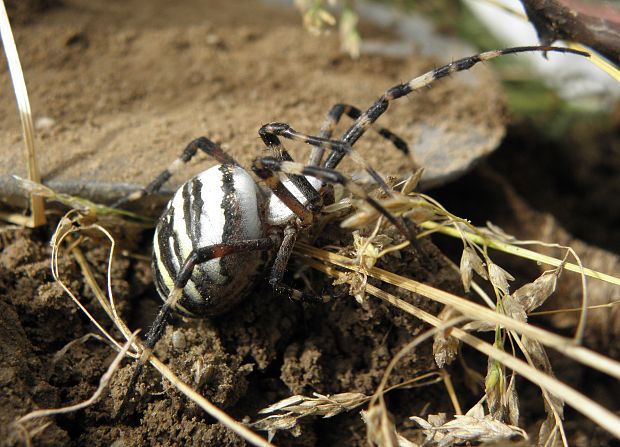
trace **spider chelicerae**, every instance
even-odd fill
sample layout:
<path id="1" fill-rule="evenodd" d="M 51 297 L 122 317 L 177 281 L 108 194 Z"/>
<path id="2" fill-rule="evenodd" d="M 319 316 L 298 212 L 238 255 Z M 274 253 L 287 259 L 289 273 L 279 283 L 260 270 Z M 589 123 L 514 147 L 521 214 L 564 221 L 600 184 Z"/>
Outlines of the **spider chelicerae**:
<path id="1" fill-rule="evenodd" d="M 275 252 L 268 281 L 277 293 L 296 299 L 303 299 L 311 297 L 283 283 L 283 276 L 299 232 L 309 228 L 330 200 L 329 185 L 340 184 L 365 201 L 396 227 L 406 238 L 415 244 L 415 229 L 410 221 L 392 215 L 362 188 L 336 169 L 345 156 L 349 155 L 366 170 L 388 196 L 392 193 L 379 174 L 351 148 L 386 110 L 391 102 L 453 73 L 466 70 L 478 63 L 509 54 L 538 51 L 572 53 L 588 56 L 585 52 L 560 47 L 528 46 L 486 52 L 457 60 L 389 89 L 364 111 L 350 105 L 338 104 L 331 109 L 318 136 L 305 135 L 284 123 L 270 123 L 260 127 L 259 136 L 274 155 L 256 158 L 252 164 L 252 172 L 262 181 L 259 185 L 251 175 L 215 143 L 204 136 L 192 141 L 175 161 L 145 188 L 117 202 L 112 206 L 118 206 L 159 190 L 167 180 L 200 150 L 214 158 L 219 164 L 193 177 L 177 190 L 159 220 L 155 231 L 152 264 L 157 290 L 164 302 L 155 320 L 147 333 L 143 352 L 129 384 L 127 394 L 119 412 L 121 414 L 133 393 L 144 364 L 162 334 L 172 310 L 187 316 L 203 317 L 225 313 L 245 296 L 262 273 L 264 260 L 257 252 Z M 282 144 L 281 138 L 299 141 L 313 146 L 307 165 L 294 162 Z M 387 129 L 375 127 L 377 132 L 406 154 L 410 151 L 405 142 Z M 355 120 L 340 139 L 332 139 L 332 135 L 343 114 Z"/>

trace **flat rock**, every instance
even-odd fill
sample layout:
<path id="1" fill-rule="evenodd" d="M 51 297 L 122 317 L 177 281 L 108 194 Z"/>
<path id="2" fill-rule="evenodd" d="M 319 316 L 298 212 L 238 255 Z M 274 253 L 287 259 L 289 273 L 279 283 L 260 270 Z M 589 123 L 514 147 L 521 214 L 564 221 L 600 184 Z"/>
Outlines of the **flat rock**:
<path id="1" fill-rule="evenodd" d="M 15 27 L 15 35 L 30 94 L 35 122 L 39 123 L 36 138 L 37 154 L 43 181 L 61 192 L 75 193 L 101 202 L 109 202 L 148 182 L 178 156 L 188 141 L 202 134 L 218 142 L 246 167 L 258 156 L 267 154 L 256 132 L 262 124 L 272 121 L 286 122 L 303 133 L 317 133 L 329 108 L 338 101 L 366 108 L 388 88 L 474 51 L 434 33 L 425 22 L 388 10 L 360 9 L 376 23 L 363 22 L 364 51 L 360 60 L 352 60 L 340 51 L 337 35 L 312 36 L 301 27 L 298 12 L 286 6 L 254 2 L 189 1 L 179 5 L 157 0 L 148 8 L 132 8 L 132 2 L 114 3 L 96 1 L 73 1 Z M 403 137 L 413 149 L 415 160 L 426 169 L 424 181 L 427 186 L 442 183 L 465 172 L 474 162 L 497 147 L 504 133 L 503 99 L 497 82 L 488 67 L 476 67 L 395 102 L 378 122 Z M 26 176 L 20 125 L 7 69 L 0 72 L 0 148 L 0 197 L 7 202 L 18 204 L 21 193 L 10 175 Z M 356 146 L 370 164 L 385 176 L 406 175 L 404 157 L 370 131 Z M 165 194 L 214 162 L 203 158 L 175 177 Z M 309 147 L 290 143 L 286 146 L 297 160 L 306 160 Z M 340 165 L 345 173 L 357 169 L 350 161 Z"/>

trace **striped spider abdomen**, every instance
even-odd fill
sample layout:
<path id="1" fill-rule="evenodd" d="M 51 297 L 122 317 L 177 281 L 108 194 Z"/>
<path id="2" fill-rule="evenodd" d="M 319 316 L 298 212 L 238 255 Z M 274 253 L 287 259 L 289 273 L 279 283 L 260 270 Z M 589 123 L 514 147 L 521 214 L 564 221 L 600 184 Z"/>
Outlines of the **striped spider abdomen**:
<path id="1" fill-rule="evenodd" d="M 265 237 L 265 231 L 261 217 L 264 201 L 262 193 L 249 173 L 239 166 L 221 163 L 195 176 L 177 190 L 158 222 L 154 237 L 152 264 L 157 290 L 164 301 L 168 297 L 181 268 L 191 252 L 203 247 Z M 241 300 L 252 285 L 257 274 L 261 271 L 262 257 L 253 252 L 232 254 L 212 259 L 196 265 L 179 301 L 176 309 L 187 316 L 208 316 L 224 313 Z"/>

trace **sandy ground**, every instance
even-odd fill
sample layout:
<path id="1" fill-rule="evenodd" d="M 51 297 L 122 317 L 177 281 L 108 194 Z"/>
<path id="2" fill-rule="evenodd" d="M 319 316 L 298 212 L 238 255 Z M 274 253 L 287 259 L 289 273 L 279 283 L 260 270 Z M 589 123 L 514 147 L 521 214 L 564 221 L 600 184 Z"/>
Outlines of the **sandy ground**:
<path id="1" fill-rule="evenodd" d="M 111 201 L 131 185 L 145 184 L 177 156 L 187 141 L 204 134 L 219 142 L 245 165 L 263 151 L 256 130 L 268 121 L 286 121 L 300 131 L 316 132 L 331 104 L 343 101 L 364 107 L 388 87 L 464 54 L 399 59 L 374 55 L 355 61 L 340 53 L 335 36 L 312 37 L 300 27 L 297 12 L 253 2 L 135 0 L 124 2 L 65 0 L 61 6 L 34 13 L 32 9 L 21 10 L 15 32 L 39 129 L 37 140 L 43 179 L 78 191 L 86 185 L 100 185 L 87 191 L 92 198 Z M 262 285 L 240 307 L 224 317 L 204 321 L 176 319 L 155 352 L 183 378 L 236 418 L 256 418 L 257 410 L 292 394 L 355 392 L 372 394 L 391 357 L 406 343 L 425 329 L 419 322 L 372 300 L 360 307 L 321 275 L 293 264 L 290 272 L 300 274 L 295 283 L 336 295 L 326 306 L 283 302 Z M 49 268 L 51 227 L 34 231 L 5 227 L 0 230 L 0 359 L 0 444 L 16 445 L 21 441 L 10 422 L 34 408 L 56 407 L 88 398 L 115 354 L 110 348 L 96 341 L 77 344 L 56 362 L 52 357 L 62 346 L 94 330 L 53 280 Z M 122 423 L 113 420 L 133 367 L 125 363 L 100 402 L 86 410 L 49 420 L 50 425 L 32 439 L 36 445 L 244 445 L 241 440 L 185 400 L 153 371 L 146 373 L 138 390 L 139 401 Z M 504 106 L 492 75 L 484 68 L 454 78 L 394 105 L 381 122 L 416 146 L 418 162 L 459 159 L 453 150 L 476 148 L 488 153 L 503 137 Z M 112 274 L 119 310 L 132 328 L 148 326 L 159 306 L 147 261 L 118 256 Z M 277 434 L 277 445 L 365 445 L 365 430 L 359 415 L 354 412 L 326 420 L 309 419 L 301 424 L 302 437 Z M 410 251 L 388 258 L 388 269 L 461 294 L 460 280 L 429 241 L 422 245 L 434 263 L 424 267 Z M 452 410 L 444 390 L 437 386 L 389 394 L 388 403 L 403 434 L 414 434 L 408 416 Z M 22 173 L 19 125 L 12 95 L 0 96 L 0 164 L 3 174 Z M 358 146 L 365 158 L 383 174 L 399 175 L 405 165 L 401 155 L 371 135 Z M 519 202 L 512 200 L 509 208 L 484 215 L 526 235 L 538 235 L 543 221 L 519 219 Z M 434 368 L 428 345 L 408 355 L 391 377 L 394 383 Z M 473 185 L 500 194 L 503 186 L 476 173 L 441 194 L 456 207 L 468 200 L 462 193 Z M 71 287 L 103 321 L 75 263 L 68 256 L 61 258 L 60 267 Z M 149 255 L 149 234 L 117 230 L 131 254 Z M 100 283 L 104 285 L 105 246 L 92 243 L 86 253 Z M 465 405 L 475 401 L 458 369 L 455 379 Z M 532 410 L 526 424 L 535 432 L 543 407 L 533 399 Z M 395 36 L 365 24 L 365 38 L 392 40 Z M 334 228 L 316 242 L 320 246 L 347 240 Z M 172 181 L 174 186 L 210 164 L 203 160 Z M 608 340 L 596 337 L 597 346 L 608 347 L 620 330 L 609 324 Z M 402 297 L 434 313 L 439 309 L 412 294 Z M 294 157 L 303 161 L 308 148 L 291 146 Z M 1 70 L 0 89 L 11 91 L 6 70 Z M 482 372 L 487 364 L 474 356 L 474 362 Z M 587 380 L 583 377 L 573 377 L 575 384 Z M 505 197 L 488 200 L 503 204 Z"/>
<path id="2" fill-rule="evenodd" d="M 331 106 L 341 101 L 366 108 L 387 88 L 469 53 L 442 54 L 435 58 L 417 56 L 403 59 L 369 55 L 355 62 L 340 52 L 337 35 L 314 37 L 299 27 L 300 15 L 292 9 L 247 2 L 189 1 L 173 6 L 166 2 L 133 1 L 121 5 L 102 1 L 64 2 L 64 7 L 50 10 L 30 25 L 15 29 L 36 121 L 43 124 L 38 134 L 39 162 L 44 182 L 61 182 L 61 189 L 105 200 L 125 194 L 127 184 L 145 185 L 173 160 L 190 140 L 204 134 L 219 143 L 246 167 L 251 160 L 265 151 L 256 133 L 261 125 L 271 121 L 286 122 L 302 132 L 316 133 Z M 394 104 L 381 123 L 403 137 L 414 148 L 416 161 L 427 168 L 428 178 L 465 168 L 482 153 L 495 149 L 503 135 L 503 104 L 490 70 L 480 67 L 474 74 L 468 73 Z M 7 94 L 0 97 L 0 119 L 6 126 L 0 134 L 0 175 L 25 175 L 25 168 L 14 163 L 16 154 L 22 154 L 20 128 L 12 96 Z M 369 162 L 388 175 L 402 174 L 403 157 L 370 134 L 357 146 Z M 387 31 L 365 26 L 365 38 L 389 42 L 398 39 Z M 178 185 L 213 162 L 206 161 L 186 170 L 172 185 Z M 308 148 L 290 145 L 295 159 L 306 160 Z M 100 192 L 99 196 L 70 187 L 74 182 Z M 10 91 L 9 77 L 3 71 L 0 81 L 3 91 Z M 9 180 L 0 177 L 0 189 Z M 104 187 L 113 183 L 111 192 Z"/>

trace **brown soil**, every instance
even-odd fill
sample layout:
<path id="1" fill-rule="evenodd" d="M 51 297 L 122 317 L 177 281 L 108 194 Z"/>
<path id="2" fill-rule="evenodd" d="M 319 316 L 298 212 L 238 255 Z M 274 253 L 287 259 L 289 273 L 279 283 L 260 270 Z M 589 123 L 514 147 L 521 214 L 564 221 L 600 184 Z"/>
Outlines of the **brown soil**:
<path id="1" fill-rule="evenodd" d="M 388 362 L 403 344 L 425 329 L 418 321 L 375 301 L 360 306 L 347 296 L 344 290 L 333 290 L 321 275 L 307 271 L 305 275 L 316 290 L 335 295 L 328 304 L 301 305 L 273 295 L 266 286 L 261 286 L 239 307 L 223 317 L 209 320 L 178 320 L 168 328 L 156 351 L 157 356 L 211 401 L 239 419 L 249 416 L 255 419 L 258 410 L 290 394 L 333 393 L 353 391 L 372 394 Z M 89 398 L 115 353 L 95 340 L 77 345 L 55 363 L 51 358 L 66 343 L 94 330 L 51 277 L 49 270 L 50 251 L 45 235 L 28 230 L 6 229 L 2 233 L 2 246 L 0 286 L 2 290 L 2 383 L 4 392 L 0 396 L 3 439 L 17 443 L 17 434 L 9 423 L 33 408 L 55 407 Z M 107 445 L 120 440 L 123 445 L 203 443 L 210 445 L 244 445 L 233 434 L 211 420 L 174 390 L 153 371 L 147 372 L 138 388 L 139 400 L 123 423 L 112 420 L 124 395 L 133 366 L 129 363 L 117 373 L 105 398 L 89 409 L 53 419 L 50 427 L 35 437 L 36 445 Z M 148 265 L 118 259 L 112 274 L 115 293 L 122 314 L 133 326 L 150 324 L 158 307 Z M 322 445 L 345 442 L 349 445 L 364 443 L 364 429 L 360 417 L 354 414 L 336 418 L 328 425 L 312 421 L 302 425 L 302 438 L 277 437 L 278 445 Z M 440 270 L 426 271 L 410 253 L 403 253 L 401 259 L 391 259 L 390 270 L 411 275 L 442 288 L 456 291 L 459 283 L 454 276 Z M 427 347 L 414 352 L 403 361 L 392 376 L 394 384 L 432 368 L 432 358 Z M 90 296 L 68 255 L 60 267 L 74 291 L 84 297 L 87 305 L 101 321 L 107 321 Z M 418 414 L 424 405 L 419 400 L 437 399 L 433 391 L 403 391 L 396 397 L 400 414 Z M 105 264 L 106 248 L 91 248 L 88 252 L 89 262 L 97 267 Z M 403 298 L 435 313 L 437 308 L 411 295 Z M 434 259 L 439 253 L 428 243 L 424 247 Z M 97 279 L 104 285 L 105 277 L 100 273 Z"/>
<path id="2" fill-rule="evenodd" d="M 254 1 L 234 2 L 189 0 L 177 3 L 136 0 L 113 5 L 105 1 L 65 2 L 63 7 L 52 9 L 25 26 L 17 26 L 15 32 L 36 121 L 50 117 L 54 124 L 42 125 L 38 133 L 39 161 L 44 182 L 78 183 L 83 189 L 68 189 L 103 202 L 126 192 L 121 185 L 146 185 L 179 154 L 186 143 L 202 134 L 218 142 L 245 166 L 265 150 L 256 132 L 266 122 L 283 121 L 303 132 L 316 134 L 330 107 L 339 102 L 355 103 L 359 108 L 367 106 L 387 88 L 464 54 L 457 52 L 432 58 L 420 56 L 404 59 L 368 55 L 355 62 L 340 51 L 337 35 L 314 37 L 301 28 L 299 14 L 293 9 L 270 7 Z M 458 171 L 497 146 L 503 133 L 503 103 L 499 98 L 497 84 L 489 70 L 479 66 L 474 74 L 465 73 L 428 91 L 397 102 L 382 119 L 382 125 L 402 136 L 414 147 L 416 161 L 427 167 L 427 176 L 437 176 L 437 170 Z M 8 94 L 0 96 L 0 148 L 0 191 L 5 192 L 5 175 L 26 175 L 25 167 L 13 161 L 22 151 L 20 127 L 13 97 Z M 389 176 L 403 172 L 403 155 L 390 149 L 371 132 L 357 146 L 368 161 Z M 212 160 L 195 163 L 171 182 L 173 187 L 206 167 Z M 367 25 L 364 37 L 393 41 L 396 37 Z M 308 148 L 289 145 L 294 159 L 306 160 Z M 10 92 L 11 86 L 5 69 L 0 74 L 1 91 Z M 352 164 L 344 163 L 341 168 L 349 170 Z M 104 185 L 116 185 L 107 191 Z"/>
<path id="3" fill-rule="evenodd" d="M 245 165 L 263 151 L 255 131 L 266 121 L 285 121 L 301 131 L 316 132 L 328 108 L 337 101 L 367 105 L 387 87 L 446 61 L 429 58 L 396 59 L 368 55 L 355 62 L 340 53 L 335 36 L 312 37 L 301 29 L 297 12 L 251 2 L 134 0 L 126 2 L 67 0 L 49 10 L 56 2 L 12 2 L 18 23 L 15 32 L 36 118 L 52 117 L 53 125 L 41 125 L 37 136 L 44 180 L 102 184 L 145 184 L 178 155 L 183 144 L 202 133 L 219 142 Z M 426 326 L 374 300 L 360 306 L 341 289 L 332 287 L 324 276 L 292 263 L 287 280 L 335 295 L 327 305 L 301 304 L 283 300 L 260 284 L 252 296 L 226 316 L 209 320 L 174 320 L 156 349 L 157 356 L 200 392 L 237 419 L 255 418 L 259 409 L 292 394 L 355 392 L 372 393 L 392 356 Z M 54 354 L 69 342 L 95 330 L 52 278 L 49 267 L 51 227 L 32 231 L 8 226 L 0 229 L 0 444 L 15 445 L 23 441 L 10 423 L 32 409 L 58 407 L 89 398 L 115 354 L 109 347 L 93 340 L 76 345 L 54 363 Z M 133 367 L 126 362 L 99 403 L 85 410 L 47 420 L 50 424 L 33 438 L 34 445 L 245 445 L 235 434 L 203 414 L 150 369 L 138 388 L 139 399 L 125 421 L 113 421 Z M 503 134 L 503 107 L 493 79 L 486 70 L 452 79 L 393 107 L 381 123 L 412 141 L 426 140 L 428 129 L 443 129 L 450 135 L 460 133 L 491 150 Z M 149 326 L 159 305 L 147 262 L 117 255 L 112 274 L 119 311 L 132 328 Z M 308 418 L 302 425 L 302 437 L 277 434 L 277 445 L 365 445 L 365 429 L 357 411 L 326 420 Z M 432 262 L 422 266 L 410 251 L 388 258 L 389 269 L 450 291 L 461 291 L 460 282 L 429 241 L 422 243 Z M 387 399 L 401 430 L 408 431 L 407 416 L 452 411 L 444 390 L 437 386 L 393 392 Z M 12 95 L 0 96 L 0 161 L 5 173 L 25 174 L 13 159 L 21 150 L 19 124 Z M 398 175 L 404 165 L 402 157 L 371 136 L 358 147 L 367 160 L 385 174 Z M 68 284 L 101 321 L 105 320 L 71 257 L 62 256 L 59 265 Z M 428 345 L 403 359 L 390 379 L 395 383 L 434 368 Z M 101 285 L 105 283 L 106 246 L 91 243 L 85 251 Z M 116 229 L 130 252 L 148 255 L 150 235 Z M 319 246 L 343 241 L 335 228 L 316 241 Z M 410 302 L 436 313 L 438 308 L 413 295 L 404 295 Z M 457 386 L 466 406 L 469 395 L 457 368 Z M 203 161 L 189 168 L 175 184 L 206 167 Z M 365 25 L 365 36 L 387 38 L 385 32 Z M 0 76 L 0 89 L 8 93 L 10 86 L 4 67 Z M 292 147 L 293 156 L 303 161 L 306 148 Z M 532 426 L 542 416 L 533 414 L 527 424 Z M 115 191 L 92 198 L 113 199 Z M 458 140 L 461 148 L 470 142 Z"/>

